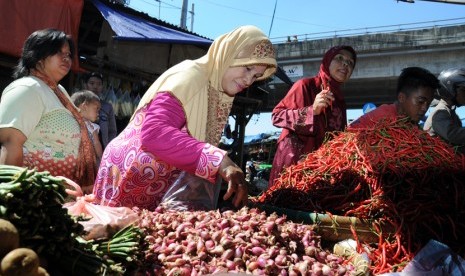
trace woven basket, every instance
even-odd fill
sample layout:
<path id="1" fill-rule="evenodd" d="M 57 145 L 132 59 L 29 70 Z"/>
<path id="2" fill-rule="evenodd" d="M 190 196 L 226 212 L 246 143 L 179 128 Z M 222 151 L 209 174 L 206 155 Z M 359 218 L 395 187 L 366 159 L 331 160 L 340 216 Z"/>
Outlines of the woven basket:
<path id="1" fill-rule="evenodd" d="M 315 226 L 315 231 L 320 235 L 322 240 L 334 242 L 341 241 L 347 239 L 355 239 L 354 235 L 351 229 L 351 225 L 357 235 L 357 239 L 362 242 L 373 243 L 378 242 L 379 237 L 375 233 L 372 228 L 372 222 L 354 217 L 350 217 L 306 212 L 273 206 L 271 205 L 254 203 L 251 207 L 257 208 L 269 214 L 275 213 L 278 215 L 285 215 L 287 219 L 297 223 L 309 224 Z M 394 228 L 387 226 L 382 227 L 383 232 L 390 233 L 394 233 Z"/>

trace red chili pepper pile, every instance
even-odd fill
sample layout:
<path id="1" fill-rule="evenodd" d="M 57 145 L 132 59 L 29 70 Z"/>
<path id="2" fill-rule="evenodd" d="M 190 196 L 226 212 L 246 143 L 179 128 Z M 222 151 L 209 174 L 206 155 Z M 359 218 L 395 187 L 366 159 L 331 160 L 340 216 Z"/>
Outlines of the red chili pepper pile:
<path id="1" fill-rule="evenodd" d="M 454 154 L 454 149 L 446 144 L 438 138 L 432 137 L 404 119 L 379 121 L 373 128 L 349 129 L 343 132 L 331 134 L 332 138 L 316 151 L 309 154 L 297 164 L 289 167 L 282 173 L 273 186 L 254 201 L 282 207 L 312 212 L 326 212 L 337 215 L 353 216 L 373 221 L 373 230 L 380 235 L 378 245 L 371 244 L 372 273 L 377 274 L 392 271 L 401 271 L 429 239 L 435 239 L 446 244 L 461 255 L 465 254 L 465 208 L 465 155 Z M 398 230 L 394 233 L 383 233 L 381 225 L 388 223 Z"/>

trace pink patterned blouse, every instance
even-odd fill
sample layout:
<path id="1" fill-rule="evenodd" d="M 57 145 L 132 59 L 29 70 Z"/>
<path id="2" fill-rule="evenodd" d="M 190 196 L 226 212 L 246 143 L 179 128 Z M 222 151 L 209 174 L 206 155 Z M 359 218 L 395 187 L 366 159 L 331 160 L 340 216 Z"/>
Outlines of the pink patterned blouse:
<path id="1" fill-rule="evenodd" d="M 202 178 L 214 184 L 220 164 L 226 152 L 212 145 L 193 138 L 187 131 L 185 113 L 179 101 L 169 93 L 161 92 L 147 106 L 139 110 L 123 132 L 110 142 L 103 154 L 93 191 L 96 197 L 96 203 L 103 205 L 116 206 L 136 207 L 152 210 L 157 207 L 167 190 L 176 180 L 182 170 Z"/>

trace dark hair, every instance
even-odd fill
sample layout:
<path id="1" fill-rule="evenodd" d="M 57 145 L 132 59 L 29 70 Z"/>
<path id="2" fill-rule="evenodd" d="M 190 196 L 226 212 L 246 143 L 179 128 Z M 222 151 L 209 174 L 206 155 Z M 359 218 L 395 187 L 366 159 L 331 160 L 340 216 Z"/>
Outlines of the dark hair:
<path id="1" fill-rule="evenodd" d="M 435 90 L 439 88 L 439 81 L 436 76 L 426 69 L 419 67 L 408 67 L 403 69 L 398 79 L 397 84 L 397 96 L 401 92 L 408 96 L 414 91 L 421 87 L 429 87 Z"/>
<path id="2" fill-rule="evenodd" d="M 86 84 L 89 80 L 89 79 L 93 77 L 98 78 L 103 82 L 103 75 L 101 73 L 97 72 L 92 72 L 84 76 L 84 81 Z"/>
<path id="3" fill-rule="evenodd" d="M 74 43 L 71 37 L 62 31 L 55 29 L 42 29 L 34 32 L 28 37 L 23 46 L 22 53 L 18 64 L 15 68 L 13 75 L 14 80 L 15 79 L 26 76 L 30 74 L 31 69 L 34 69 L 39 61 L 56 54 L 61 51 L 61 49 L 66 42 L 68 42 L 72 59 L 74 56 L 75 50 Z"/>
<path id="4" fill-rule="evenodd" d="M 76 107 L 78 107 L 83 103 L 89 103 L 96 102 L 100 102 L 100 99 L 97 94 L 89 90 L 82 90 L 74 93 L 73 94 L 71 97 L 71 99 Z"/>

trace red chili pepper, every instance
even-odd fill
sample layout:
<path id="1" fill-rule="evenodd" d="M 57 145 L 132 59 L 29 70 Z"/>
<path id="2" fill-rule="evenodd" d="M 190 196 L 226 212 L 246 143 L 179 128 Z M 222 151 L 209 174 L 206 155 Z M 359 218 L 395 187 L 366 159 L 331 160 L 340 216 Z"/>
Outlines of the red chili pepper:
<path id="1" fill-rule="evenodd" d="M 405 265 L 425 243 L 426 238 L 445 239 L 457 250 L 465 250 L 457 245 L 465 244 L 465 240 L 458 233 L 465 233 L 465 186 L 463 182 L 465 167 L 465 157 L 455 154 L 453 149 L 439 139 L 435 139 L 402 118 L 377 122 L 374 126 L 361 129 L 352 129 L 328 135 L 328 140 L 317 150 L 306 155 L 298 164 L 287 167 L 273 186 L 256 199 L 257 202 L 281 204 L 282 207 L 312 212 L 329 212 L 336 215 L 353 216 L 366 219 L 386 221 L 397 230 L 393 233 L 383 233 L 381 228 L 373 228 L 380 238 L 376 246 L 366 244 L 373 256 L 372 271 L 393 270 L 401 271 Z M 440 213 L 448 209 L 446 214 Z"/>

